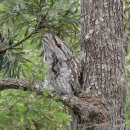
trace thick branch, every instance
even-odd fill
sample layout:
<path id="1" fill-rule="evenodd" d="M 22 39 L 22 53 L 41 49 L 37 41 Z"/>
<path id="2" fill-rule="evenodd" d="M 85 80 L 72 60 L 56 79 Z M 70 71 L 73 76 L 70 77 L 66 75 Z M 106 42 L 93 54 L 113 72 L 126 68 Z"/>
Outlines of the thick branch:
<path id="1" fill-rule="evenodd" d="M 4 79 L 0 80 L 0 90 L 11 89 L 17 89 L 30 90 L 34 90 L 32 89 L 39 91 L 41 91 L 43 88 L 43 83 L 41 82 L 32 83 L 27 80 L 23 79 L 17 79 L 7 78 L 9 79 Z"/>
<path id="2" fill-rule="evenodd" d="M 101 104 L 99 105 L 91 104 L 90 102 L 84 101 L 78 97 L 70 95 L 65 95 L 61 97 L 60 100 L 66 105 L 71 108 L 75 110 L 79 113 L 83 115 L 84 115 L 84 120 L 88 119 L 86 118 L 92 116 L 97 116 L 98 118 L 102 118 L 107 119 L 108 113 L 107 109 L 103 106 Z"/>
<path id="3" fill-rule="evenodd" d="M 64 104 L 73 109 L 77 109 L 79 112 L 84 114 L 86 118 L 86 116 L 90 116 L 91 113 L 96 114 L 102 114 L 100 115 L 104 116 L 106 115 L 106 111 L 105 111 L 97 106 L 95 106 L 91 104 L 88 102 L 83 101 L 83 100 L 79 98 L 81 97 L 77 97 L 73 95 L 64 94 L 60 95 L 57 94 L 59 98 L 59 102 L 60 101 Z M 39 92 L 44 91 L 45 85 L 44 87 L 44 83 L 41 82 L 31 83 L 27 80 L 23 79 L 13 79 L 10 78 L 6 79 L 1 79 L 0 82 L 0 90 L 11 89 L 17 89 L 28 90 L 32 90 L 36 91 L 35 90 Z M 51 96 L 52 98 L 52 95 L 48 95 Z"/>

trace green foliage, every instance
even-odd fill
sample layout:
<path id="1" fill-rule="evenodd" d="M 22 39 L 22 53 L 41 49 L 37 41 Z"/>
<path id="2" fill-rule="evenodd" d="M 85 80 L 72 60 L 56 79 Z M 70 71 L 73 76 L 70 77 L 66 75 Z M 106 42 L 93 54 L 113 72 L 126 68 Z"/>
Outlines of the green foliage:
<path id="1" fill-rule="evenodd" d="M 52 33 L 57 35 L 70 44 L 70 45 L 75 51 L 78 55 L 79 47 L 78 40 L 79 34 L 79 4 L 78 0 L 0 0 L 0 32 L 2 35 L 2 41 L 0 38 L 0 46 L 8 47 L 7 51 L 0 53 L 0 77 L 26 78 L 32 82 L 39 80 L 43 81 L 45 78 L 47 66 L 48 65 L 44 64 L 43 57 L 44 51 L 41 44 L 41 38 L 44 34 L 48 33 Z M 42 96 L 32 92 L 24 92 L 21 90 L 8 90 L 0 92 L 0 130 L 35 130 L 37 126 L 41 130 L 69 130 L 69 122 L 71 118 L 66 114 L 64 114 L 65 111 L 63 105 L 57 102 L 53 99 L 48 99 L 48 92 L 44 93 L 44 96 Z"/>
<path id="2" fill-rule="evenodd" d="M 47 91 L 44 97 L 36 94 L 37 93 L 18 91 L 20 90 L 15 90 L 11 91 L 4 91 L 0 93 L 1 98 L 0 101 L 0 123 L 0 129 L 2 130 L 6 129 L 4 130 L 25 130 L 30 129 L 28 130 L 33 130 L 33 124 L 36 123 L 40 130 L 65 130 L 69 129 L 67 122 L 71 119 L 69 115 L 63 114 L 63 105 L 59 103 L 52 99 L 48 99 L 47 95 Z"/>
<path id="3" fill-rule="evenodd" d="M 1 59 L 2 65 L 1 63 L 1 68 L 3 69 L 2 71 L 4 72 L 4 76 L 6 76 L 6 75 L 10 77 L 18 77 L 18 78 L 20 77 L 20 73 L 23 73 L 24 74 L 23 68 L 22 68 L 25 63 L 26 65 L 26 62 L 30 61 L 23 56 L 25 55 L 24 51 L 20 50 L 23 48 L 16 48 L 16 49 L 6 52 Z"/>
<path id="4" fill-rule="evenodd" d="M 52 33 L 57 35 L 67 42 L 74 50 L 77 55 L 79 51 L 79 23 L 80 19 L 79 6 L 79 0 L 0 0 L 0 31 L 4 37 L 4 41 L 0 41 L 0 46 L 9 46 L 10 49 L 0 54 L 0 77 L 4 77 L 25 78 L 30 80 L 30 82 L 34 82 L 35 80 L 39 80 L 43 81 L 45 78 L 47 65 L 45 65 L 42 56 L 44 52 L 40 41 L 41 37 L 46 33 Z M 44 96 L 42 96 L 32 92 L 24 92 L 20 90 L 8 90 L 0 92 L 0 130 L 35 130 L 36 125 L 41 130 L 69 130 L 69 122 L 71 118 L 66 114 L 64 114 L 65 111 L 63 105 L 59 103 L 52 99 L 48 99 L 48 92 L 44 93 Z M 130 93 L 127 97 L 126 115 L 126 119 L 127 129 L 130 129 Z M 129 27 L 130 11 L 128 10 L 124 14 L 126 31 L 129 37 L 130 32 Z M 129 84 L 130 78 L 130 50 L 127 59 L 128 63 L 127 68 L 127 78 Z M 124 0 L 126 9 L 129 5 L 128 4 L 128 0 Z"/>
<path id="5" fill-rule="evenodd" d="M 23 67 L 28 58 L 28 56 L 25 52 L 25 51 L 30 49 L 30 48 L 34 50 L 34 45 L 35 43 L 35 47 L 39 45 L 41 37 L 46 33 L 52 33 L 57 35 L 66 41 L 70 43 L 73 48 L 78 52 L 79 51 L 78 38 L 77 40 L 79 33 L 79 4 L 78 0 L 70 0 L 72 1 L 64 0 L 11 0 L 3 0 L 0 4 L 0 20 L 1 18 L 0 24 L 0 28 L 4 38 L 5 38 L 4 42 L 1 44 L 7 44 L 11 49 L 12 50 L 8 50 L 8 52 L 0 54 L 1 60 L 0 59 L 2 70 L 6 72 L 6 76 L 13 77 L 20 77 L 21 73 L 21 76 L 25 76 L 24 70 Z M 18 51 L 16 55 L 14 55 L 14 50 L 16 54 L 16 48 L 17 49 Z M 26 57 L 24 60 L 21 54 L 24 53 L 24 57 Z M 4 65 L 5 61 L 6 59 L 7 64 L 6 66 Z M 11 56 L 12 60 L 9 60 Z M 22 51 L 19 50 L 18 49 L 24 50 Z M 22 64 L 18 63 L 22 62 Z M 13 68 L 11 67 L 14 66 Z"/>

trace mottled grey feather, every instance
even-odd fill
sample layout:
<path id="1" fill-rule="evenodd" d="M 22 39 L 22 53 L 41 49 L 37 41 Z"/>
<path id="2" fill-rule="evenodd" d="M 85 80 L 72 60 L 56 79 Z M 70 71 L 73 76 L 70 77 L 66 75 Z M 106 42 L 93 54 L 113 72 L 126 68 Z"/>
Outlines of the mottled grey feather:
<path id="1" fill-rule="evenodd" d="M 44 46 L 45 52 L 45 60 L 48 65 L 48 74 L 47 83 L 46 85 L 55 91 L 59 93 L 62 93 L 73 94 L 79 91 L 80 89 L 79 79 L 80 77 L 80 66 L 78 62 L 76 60 L 72 52 L 66 44 L 59 38 L 58 37 L 51 34 L 46 34 L 42 39 L 42 41 Z"/>

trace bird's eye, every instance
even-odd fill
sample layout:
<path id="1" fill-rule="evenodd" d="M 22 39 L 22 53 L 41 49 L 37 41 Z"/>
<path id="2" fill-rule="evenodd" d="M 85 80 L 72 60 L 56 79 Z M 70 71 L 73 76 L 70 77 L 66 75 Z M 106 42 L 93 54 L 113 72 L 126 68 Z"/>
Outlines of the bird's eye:
<path id="1" fill-rule="evenodd" d="M 61 48 L 61 45 L 56 43 L 56 46 L 59 48 Z"/>

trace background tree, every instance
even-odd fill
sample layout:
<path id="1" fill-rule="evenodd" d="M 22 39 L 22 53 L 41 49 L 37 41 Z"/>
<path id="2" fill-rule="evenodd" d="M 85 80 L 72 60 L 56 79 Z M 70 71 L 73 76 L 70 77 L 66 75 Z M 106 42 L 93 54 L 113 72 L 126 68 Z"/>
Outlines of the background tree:
<path id="1" fill-rule="evenodd" d="M 46 1 L 37 0 L 27 1 L 9 1 L 3 1 L 1 4 L 1 17 L 2 19 L 1 24 L 3 34 L 5 38 L 1 37 L 1 45 L 0 49 L 1 63 L 1 76 L 12 77 L 18 77 L 29 79 L 31 79 L 30 82 L 24 80 L 12 79 L 2 79 L 0 85 L 1 89 L 14 88 L 18 88 L 40 90 L 46 86 L 41 83 L 34 83 L 34 79 L 42 80 L 46 72 L 46 67 L 51 73 L 48 80 L 50 83 L 46 85 L 52 84 L 51 88 L 57 93 L 61 95 L 57 98 L 69 107 L 72 117 L 71 130 L 104 129 L 125 129 L 124 116 L 125 93 L 124 68 L 125 52 L 127 47 L 125 38 L 123 34 L 123 4 L 120 0 L 116 1 L 111 0 L 107 1 L 89 1 L 81 0 L 81 23 L 82 27 L 81 34 L 81 67 L 66 44 L 57 37 L 53 35 L 45 35 L 42 40 L 44 42 L 45 52 L 45 56 L 49 66 L 45 65 L 43 70 L 43 63 L 39 60 L 36 64 L 35 55 L 40 54 L 40 50 L 32 53 L 33 49 L 44 34 L 48 32 L 56 35 L 68 42 L 72 43 L 71 46 L 76 49 L 77 55 L 79 50 L 78 44 L 72 44 L 78 41 L 74 39 L 79 36 L 76 32 L 79 24 L 76 19 L 79 15 L 78 11 L 79 7 L 78 2 L 74 1 L 52 1 L 54 0 Z M 25 118 L 23 115 L 28 107 L 23 103 L 19 105 L 18 110 L 21 116 L 20 119 L 21 124 L 16 127 L 20 127 L 23 122 L 22 128 L 28 128 L 28 124 L 25 124 Z M 46 128 L 44 123 L 40 123 L 38 126 L 43 129 L 62 129 L 54 125 Z M 63 120 L 69 118 L 67 116 L 59 113 L 53 113 L 52 117 L 59 117 Z M 38 119 L 37 117 L 34 119 L 30 116 L 31 126 L 37 126 Z M 40 101 L 35 94 L 27 91 L 27 95 L 31 93 L 36 104 Z M 48 92 L 44 92 L 45 95 L 52 95 Z M 41 109 L 40 114 L 46 114 L 41 112 L 47 109 Z M 8 95 L 11 91 L 3 93 Z M 72 35 L 69 39 L 67 34 Z M 34 73 L 30 73 L 30 69 L 32 72 L 34 68 Z M 9 5 L 5 9 L 5 4 Z M 30 43 L 35 43 L 35 45 L 30 45 Z M 15 95 L 18 91 L 13 91 Z M 62 91 L 58 91 L 62 87 Z M 30 108 L 34 108 L 32 104 Z M 54 83 L 55 88 L 52 88 Z M 65 77 L 64 73 L 68 75 Z M 63 129 L 68 129 L 63 127 L 61 128 Z M 33 66 L 31 63 L 32 60 Z"/>

